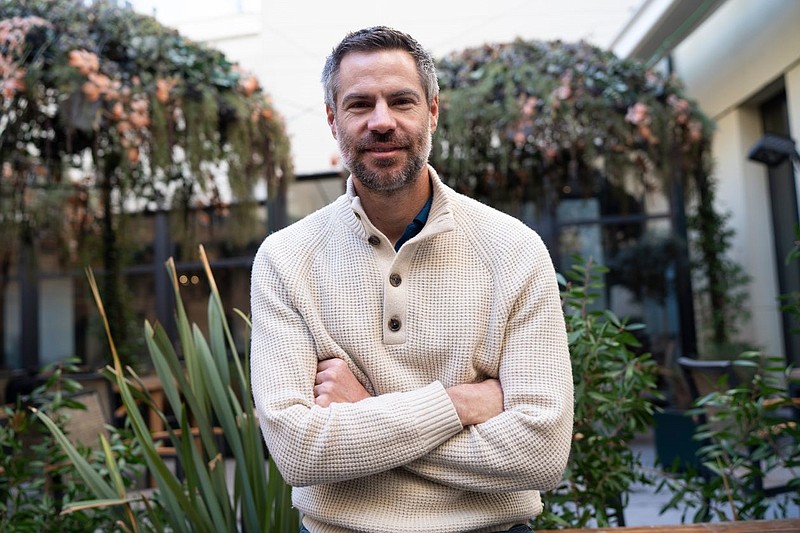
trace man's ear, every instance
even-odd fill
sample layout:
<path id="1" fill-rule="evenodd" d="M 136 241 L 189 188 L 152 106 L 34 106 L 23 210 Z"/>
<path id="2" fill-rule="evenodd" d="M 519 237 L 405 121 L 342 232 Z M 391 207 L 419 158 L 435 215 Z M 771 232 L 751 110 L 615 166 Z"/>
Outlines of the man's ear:
<path id="1" fill-rule="evenodd" d="M 326 111 L 327 121 L 334 139 L 337 139 L 337 132 L 334 112 L 327 103 L 326 106 Z"/>
<path id="2" fill-rule="evenodd" d="M 433 99 L 430 108 L 430 127 L 431 133 L 434 133 L 436 129 L 438 124 L 439 112 L 439 98 L 437 94 Z"/>

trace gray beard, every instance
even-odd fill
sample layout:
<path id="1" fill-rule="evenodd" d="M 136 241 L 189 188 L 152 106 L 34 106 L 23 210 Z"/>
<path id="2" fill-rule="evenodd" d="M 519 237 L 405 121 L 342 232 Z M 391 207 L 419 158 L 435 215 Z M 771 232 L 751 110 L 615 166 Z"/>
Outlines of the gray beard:
<path id="1" fill-rule="evenodd" d="M 369 169 L 360 158 L 354 156 L 361 152 L 361 145 L 369 142 L 358 143 L 349 150 L 340 144 L 340 149 L 344 165 L 363 186 L 372 191 L 392 195 L 406 189 L 414 183 L 422 170 L 426 166 L 432 145 L 432 135 L 428 134 L 419 150 L 413 151 L 413 143 L 409 152 L 410 157 L 404 167 L 395 172 Z M 394 159 L 383 163 L 388 168 L 394 164 Z"/>
<path id="2" fill-rule="evenodd" d="M 388 174 L 379 170 L 370 170 L 360 159 L 353 162 L 348 167 L 351 172 L 359 181 L 362 185 L 371 191 L 385 193 L 395 193 L 403 190 L 413 184 L 421 171 L 427 163 L 427 153 L 423 158 L 423 154 L 417 154 L 417 156 L 410 159 L 406 165 L 398 171 Z M 391 160 L 387 166 L 391 165 Z"/>

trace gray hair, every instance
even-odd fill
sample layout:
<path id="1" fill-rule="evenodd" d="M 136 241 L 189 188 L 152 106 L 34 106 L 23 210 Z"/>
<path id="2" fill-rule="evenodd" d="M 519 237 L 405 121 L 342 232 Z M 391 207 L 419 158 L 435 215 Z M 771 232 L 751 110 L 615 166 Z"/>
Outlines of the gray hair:
<path id="1" fill-rule="evenodd" d="M 407 34 L 385 26 L 375 26 L 348 33 L 345 37 L 333 50 L 326 60 L 321 79 L 323 85 L 325 102 L 332 110 L 336 110 L 336 99 L 339 89 L 339 71 L 341 62 L 345 55 L 352 52 L 373 52 L 385 50 L 402 50 L 408 52 L 414 59 L 427 102 L 430 107 L 439 92 L 439 88 L 434 60 L 428 51 L 423 48 L 414 38 Z"/>

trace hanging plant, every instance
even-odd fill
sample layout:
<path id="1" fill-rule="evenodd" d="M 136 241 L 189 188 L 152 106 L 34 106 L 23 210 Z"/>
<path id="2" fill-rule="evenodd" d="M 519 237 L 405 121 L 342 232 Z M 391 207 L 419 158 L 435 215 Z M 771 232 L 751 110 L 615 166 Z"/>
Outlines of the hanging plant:
<path id="1" fill-rule="evenodd" d="M 439 61 L 440 115 L 431 161 L 453 188 L 493 205 L 511 205 L 532 202 L 554 213 L 562 194 L 595 196 L 604 188 L 624 201 L 633 182 L 639 190 L 661 189 L 666 195 L 677 179 L 688 203 L 698 207 L 696 216 L 689 217 L 690 229 L 701 244 L 715 242 L 725 218 L 715 212 L 711 157 L 712 123 L 686 95 L 679 80 L 586 43 L 545 42 L 517 40 L 511 43 L 490 44 L 453 53 Z M 724 259 L 726 248 L 699 245 L 694 250 L 699 289 L 711 309 L 713 342 L 720 343 L 732 328 L 740 303 L 737 291 L 746 282 L 737 266 Z M 685 244 L 668 239 L 664 244 L 675 249 L 685 248 Z"/>
<path id="2" fill-rule="evenodd" d="M 440 118 L 433 160 L 457 189 L 490 201 L 531 199 L 542 190 L 543 174 L 554 181 L 554 186 L 573 185 L 593 170 L 601 172 L 608 180 L 619 182 L 632 172 L 644 177 L 670 179 L 669 166 L 678 163 L 688 172 L 696 160 L 691 156 L 704 149 L 711 134 L 711 124 L 684 95 L 678 82 L 631 61 L 621 60 L 611 53 L 585 43 L 519 41 L 471 48 L 443 58 L 438 65 L 441 90 Z"/>
<path id="3" fill-rule="evenodd" d="M 3 74 L 0 154 L 5 163 L 4 182 L 37 164 L 46 167 L 45 185 L 62 183 L 65 170 L 78 177 L 77 167 L 89 156 L 95 174 L 72 179 L 68 187 L 84 189 L 103 179 L 113 180 L 119 198 L 113 208 L 119 208 L 123 200 L 135 198 L 142 208 L 171 208 L 174 199 L 208 205 L 223 201 L 213 168 L 224 166 L 234 192 L 246 197 L 259 179 L 287 179 L 291 173 L 285 127 L 255 77 L 214 50 L 193 42 L 150 18 L 101 0 L 89 4 L 76 0 L 35 0 L 0 6 L 0 68 Z"/>
<path id="4" fill-rule="evenodd" d="M 41 231 L 56 233 L 65 245 L 60 256 L 65 267 L 99 263 L 109 281 L 103 292 L 114 310 L 122 300 L 119 274 L 124 263 L 123 213 L 139 210 L 205 208 L 225 210 L 233 199 L 249 199 L 257 182 L 266 182 L 272 194 L 292 176 L 285 126 L 256 78 L 218 51 L 193 42 L 150 18 L 106 0 L 34 0 L 0 3 L 0 101 L 3 113 L 0 122 L 0 205 L 0 231 L 4 237 L 0 255 L 0 266 L 7 264 L 21 236 L 30 235 L 26 242 L 38 242 Z M 46 221 L 27 215 L 39 212 L 57 191 L 65 199 Z M 111 316 L 112 329 L 125 320 Z M 125 335 L 116 330 L 115 336 L 124 346 Z"/>

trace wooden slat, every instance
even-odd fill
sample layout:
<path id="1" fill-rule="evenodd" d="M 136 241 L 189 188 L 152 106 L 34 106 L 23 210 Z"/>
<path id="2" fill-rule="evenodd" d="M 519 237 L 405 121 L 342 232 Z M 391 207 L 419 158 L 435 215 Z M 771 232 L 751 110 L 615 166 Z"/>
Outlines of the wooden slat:
<path id="1" fill-rule="evenodd" d="M 559 533 L 587 533 L 591 532 L 598 533 L 800 533 L 800 519 L 786 519 L 778 520 L 742 521 L 732 522 L 716 522 L 697 524 L 667 525 L 608 528 L 597 528 L 569 529 L 559 530 Z M 544 533 L 541 529 L 536 533 Z"/>

